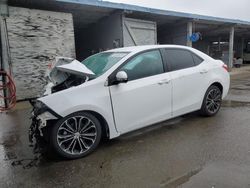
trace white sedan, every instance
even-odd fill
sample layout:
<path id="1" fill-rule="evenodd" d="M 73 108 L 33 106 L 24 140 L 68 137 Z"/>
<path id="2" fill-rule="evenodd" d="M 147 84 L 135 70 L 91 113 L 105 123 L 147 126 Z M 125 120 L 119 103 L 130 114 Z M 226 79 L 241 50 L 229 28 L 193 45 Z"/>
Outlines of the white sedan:
<path id="1" fill-rule="evenodd" d="M 115 49 L 103 52 L 93 55 L 81 62 L 75 60 L 70 63 L 57 65 L 51 72 L 50 77 L 51 82 L 45 96 L 38 99 L 34 102 L 34 108 L 32 118 L 32 124 L 30 128 L 30 139 L 40 139 L 44 137 L 46 141 L 52 148 L 55 152 L 61 156 L 72 159 L 85 156 L 94 150 L 98 145 L 102 137 L 106 137 L 110 139 L 117 137 L 125 133 L 148 126 L 152 124 L 176 117 L 191 112 L 199 110 L 202 115 L 207 116 L 213 116 L 219 111 L 222 100 L 227 94 L 229 89 L 230 80 L 227 66 L 222 61 L 216 60 L 197 50 L 189 47 L 173 45 L 155 45 L 151 46 L 140 46 Z"/>

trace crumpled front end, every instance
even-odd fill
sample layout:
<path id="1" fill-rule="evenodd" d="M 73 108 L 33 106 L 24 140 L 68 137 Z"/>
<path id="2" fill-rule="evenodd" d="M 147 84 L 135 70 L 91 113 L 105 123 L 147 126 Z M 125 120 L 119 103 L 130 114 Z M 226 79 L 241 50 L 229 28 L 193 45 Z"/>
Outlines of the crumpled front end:
<path id="1" fill-rule="evenodd" d="M 47 80 L 47 84 L 44 89 L 43 95 L 41 96 L 46 96 L 66 89 L 80 85 L 88 81 L 91 76 L 95 75 L 94 73 L 83 64 L 80 62 L 71 58 L 61 57 L 57 57 L 55 63 L 51 64 L 47 70 L 45 76 Z"/>
<path id="2" fill-rule="evenodd" d="M 49 124 L 54 123 L 59 119 L 62 118 L 43 103 L 41 101 L 37 100 L 33 101 L 31 100 L 30 102 L 33 107 L 32 113 L 31 114 L 31 118 L 32 122 L 29 129 L 29 139 L 30 143 L 34 146 L 34 150 L 35 152 L 39 151 L 43 148 L 46 141 L 48 141 L 47 135 L 46 134 L 48 130 Z"/>

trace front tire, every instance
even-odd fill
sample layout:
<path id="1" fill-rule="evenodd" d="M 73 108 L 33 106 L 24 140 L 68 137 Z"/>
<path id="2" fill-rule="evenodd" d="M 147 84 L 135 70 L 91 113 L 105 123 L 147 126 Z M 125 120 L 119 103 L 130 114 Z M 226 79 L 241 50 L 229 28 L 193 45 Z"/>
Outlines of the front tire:
<path id="1" fill-rule="evenodd" d="M 217 86 L 213 85 L 211 86 L 210 86 L 206 92 L 206 93 L 203 100 L 202 106 L 200 110 L 201 115 L 206 116 L 213 116 L 217 114 L 221 106 L 222 98 L 222 92 Z"/>
<path id="2" fill-rule="evenodd" d="M 101 139 L 102 133 L 102 129 L 99 121 L 96 117 L 89 113 L 85 112 L 78 112 L 67 116 L 58 121 L 52 128 L 50 136 L 50 141 L 51 146 L 57 154 L 58 154 L 62 157 L 69 159 L 74 159 L 83 157 L 87 155 L 93 151 L 99 144 Z"/>

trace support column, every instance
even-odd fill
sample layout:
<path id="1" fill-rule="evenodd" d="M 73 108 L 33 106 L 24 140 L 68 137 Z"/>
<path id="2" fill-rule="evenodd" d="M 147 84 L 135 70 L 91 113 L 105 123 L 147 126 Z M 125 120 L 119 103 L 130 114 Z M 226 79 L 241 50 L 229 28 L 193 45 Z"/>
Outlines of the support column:
<path id="1" fill-rule="evenodd" d="M 221 51 L 221 37 L 219 37 L 218 44 L 218 51 Z"/>
<path id="2" fill-rule="evenodd" d="M 1 50 L 0 57 L 0 63 L 1 61 L 0 69 L 1 71 L 5 71 L 7 69 L 8 59 L 7 53 L 7 49 L 5 41 L 5 30 L 4 19 L 0 14 L 0 52 Z M 7 81 L 5 76 L 1 76 L 0 78 L 2 83 L 0 83 L 2 85 L 6 85 L 6 83 Z M 0 101 L 1 107 L 2 105 L 3 102 L 6 109 L 7 107 L 8 109 L 8 100 L 6 99 L 2 100 L 4 101 Z M 5 89 L 3 89 L 0 94 L 2 96 L 6 98 L 7 96 L 7 90 Z"/>
<path id="3" fill-rule="evenodd" d="M 9 49 L 7 45 L 6 45 L 8 41 L 7 40 L 6 21 L 7 20 L 5 20 L 9 13 L 8 9 L 7 0 L 0 0 L 0 69 L 3 70 L 8 70 L 9 68 L 9 53 L 8 55 Z M 6 109 L 8 106 L 8 100 L 4 99 L 6 100 L 0 101 L 0 105 L 3 106 L 3 103 Z M 3 76 L 0 78 L 2 83 L 0 83 L 1 85 L 5 85 L 6 84 L 6 80 L 5 76 Z M 7 97 L 7 93 L 8 94 L 6 89 L 3 89 L 0 94 L 1 95 L 5 97 Z"/>
<path id="4" fill-rule="evenodd" d="M 6 43 L 6 39 L 5 24 L 4 19 L 0 14 L 0 33 L 1 41 L 0 39 L 1 43 L 0 45 L 1 53 L 1 69 L 6 70 L 7 66 L 8 62 L 7 64 L 8 60 Z"/>
<path id="5" fill-rule="evenodd" d="M 228 65 L 230 69 L 233 67 L 233 60 L 234 52 L 233 54 L 234 50 L 234 27 L 233 25 L 230 29 L 229 44 L 229 65 Z"/>
<path id="6" fill-rule="evenodd" d="M 8 50 L 6 45 L 7 41 L 6 20 L 6 16 L 7 18 L 9 13 L 8 9 L 7 0 L 0 0 L 0 39 L 0 46 L 1 54 L 0 52 L 1 60 L 1 69 L 6 70 L 8 69 Z"/>
<path id="7" fill-rule="evenodd" d="M 242 36 L 241 43 L 241 57 L 243 60 L 244 54 L 244 44 L 245 40 Z"/>
<path id="8" fill-rule="evenodd" d="M 207 49 L 207 55 L 210 55 L 210 44 L 208 44 Z"/>
<path id="9" fill-rule="evenodd" d="M 189 38 L 192 34 L 193 30 L 192 32 L 193 28 L 193 23 L 192 22 L 188 22 L 187 25 L 187 46 L 192 47 L 192 42 Z"/>

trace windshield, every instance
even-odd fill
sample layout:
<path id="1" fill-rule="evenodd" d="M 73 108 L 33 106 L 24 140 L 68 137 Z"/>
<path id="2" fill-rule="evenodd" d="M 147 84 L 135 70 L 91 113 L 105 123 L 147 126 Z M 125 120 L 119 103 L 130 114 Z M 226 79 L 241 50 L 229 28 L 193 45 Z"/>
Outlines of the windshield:
<path id="1" fill-rule="evenodd" d="M 89 69 L 93 72 L 96 74 L 91 78 L 95 78 L 101 75 L 111 68 L 114 65 L 125 56 L 129 53 L 127 52 L 103 52 L 105 53 L 100 53 L 93 55 L 81 62 L 82 63 Z"/>

